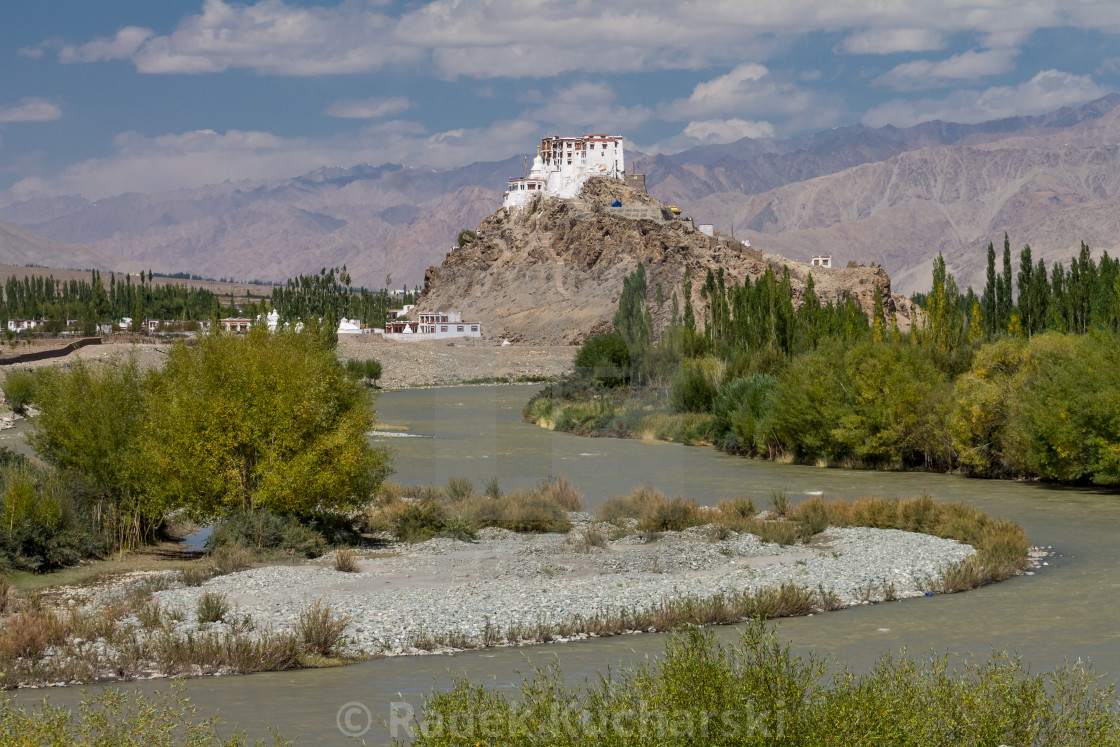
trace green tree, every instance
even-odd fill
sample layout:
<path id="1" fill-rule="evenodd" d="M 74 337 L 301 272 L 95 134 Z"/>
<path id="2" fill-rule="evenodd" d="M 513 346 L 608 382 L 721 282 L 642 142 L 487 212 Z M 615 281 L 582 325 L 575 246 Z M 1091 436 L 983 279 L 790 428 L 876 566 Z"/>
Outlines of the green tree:
<path id="1" fill-rule="evenodd" d="M 629 356 L 633 369 L 640 370 L 642 361 L 652 342 L 652 323 L 651 316 L 646 304 L 647 284 L 644 265 L 639 261 L 636 269 L 623 279 L 623 288 L 620 296 L 618 308 L 613 320 L 614 328 L 624 339 L 629 350 Z"/>
<path id="2" fill-rule="evenodd" d="M 130 360 L 120 365 L 90 365 L 77 358 L 66 370 L 55 370 L 41 376 L 36 392 L 39 414 L 34 420 L 29 442 L 43 458 L 56 467 L 79 473 L 105 509 L 104 513 L 119 546 L 137 545 L 161 519 L 160 507 L 148 500 L 142 488 L 142 467 L 137 460 L 145 421 L 144 378 L 135 361 Z"/>
<path id="3" fill-rule="evenodd" d="M 588 336 L 575 356 L 574 365 L 577 374 L 583 377 L 597 380 L 605 386 L 618 386 L 627 382 L 630 377 L 631 362 L 629 348 L 624 338 L 615 331 Z"/>
<path id="4" fill-rule="evenodd" d="M 366 437 L 375 419 L 365 388 L 351 379 L 317 335 L 288 332 L 270 333 L 258 324 L 245 335 L 205 336 L 191 346 L 181 344 L 172 348 L 166 368 L 149 385 L 149 419 L 145 432 L 143 459 L 149 469 L 146 488 L 166 506 L 182 506 L 194 515 L 205 519 L 232 510 L 264 510 L 304 517 L 322 512 L 350 510 L 364 505 L 390 469 L 387 451 L 372 447 Z"/>
<path id="5" fill-rule="evenodd" d="M 1005 448 L 1009 464 L 1018 472 L 1063 481 L 1091 480 L 1101 484 L 1120 484 L 1120 340 L 1113 334 L 1063 335 L 1050 333 L 1032 338 L 1023 365 L 1017 373 L 1016 395 L 1010 402 Z"/>

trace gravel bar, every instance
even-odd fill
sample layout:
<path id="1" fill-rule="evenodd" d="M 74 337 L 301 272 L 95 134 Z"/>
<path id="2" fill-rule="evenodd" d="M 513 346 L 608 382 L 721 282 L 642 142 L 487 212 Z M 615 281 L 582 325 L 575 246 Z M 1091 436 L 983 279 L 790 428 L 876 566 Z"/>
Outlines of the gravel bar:
<path id="1" fill-rule="evenodd" d="M 487 528 L 474 543 L 442 538 L 363 555 L 357 574 L 334 571 L 332 555 L 295 565 L 265 566 L 211 579 L 200 587 L 172 588 L 155 594 L 163 606 L 183 611 L 179 630 L 221 630 L 223 623 L 198 625 L 194 613 L 198 597 L 206 591 L 225 593 L 240 615 L 251 615 L 258 629 L 292 629 L 302 609 L 319 600 L 349 619 L 350 651 L 374 655 L 428 654 L 412 644 L 425 634 L 459 634 L 478 644 L 488 622 L 502 632 L 509 627 L 648 608 L 669 601 L 759 590 L 788 583 L 834 591 L 843 606 L 922 595 L 927 581 L 974 553 L 974 548 L 955 541 L 895 530 L 863 528 L 830 528 L 806 545 L 781 546 L 762 542 L 753 535 L 732 533 L 719 540 L 713 527 L 697 527 L 681 532 L 665 532 L 652 541 L 634 534 L 595 547 L 579 541 L 590 524 L 586 514 L 574 514 L 575 527 L 570 534 L 528 535 Z"/>

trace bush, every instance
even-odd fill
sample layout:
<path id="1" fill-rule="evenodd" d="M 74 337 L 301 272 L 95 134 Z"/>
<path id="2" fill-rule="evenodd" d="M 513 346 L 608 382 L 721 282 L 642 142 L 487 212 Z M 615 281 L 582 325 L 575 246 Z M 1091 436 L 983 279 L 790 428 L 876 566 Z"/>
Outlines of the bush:
<path id="1" fill-rule="evenodd" d="M 199 596 L 196 606 L 196 615 L 199 624 L 222 622 L 231 612 L 231 606 L 225 595 L 215 592 L 206 591 Z"/>
<path id="2" fill-rule="evenodd" d="M 475 497 L 456 506 L 462 517 L 481 527 L 495 527 L 517 532 L 547 533 L 552 532 L 564 533 L 570 530 L 571 523 L 565 510 L 553 500 L 534 491 L 513 491 L 497 499 Z"/>
<path id="3" fill-rule="evenodd" d="M 680 531 L 689 527 L 702 525 L 708 522 L 708 518 L 700 510 L 694 500 L 677 497 L 670 499 L 654 488 L 642 486 L 632 492 L 629 496 L 612 498 L 602 505 L 597 514 L 597 520 L 619 524 L 622 519 L 631 518 L 637 520 L 639 529 L 645 532 Z"/>
<path id="4" fill-rule="evenodd" d="M 176 745 L 191 745 L 211 747 L 247 743 L 243 734 L 233 733 L 214 718 L 201 719 L 188 698 L 182 695 L 182 685 L 176 682 L 166 691 L 147 695 L 109 687 L 96 693 L 83 693 L 79 707 L 52 706 L 47 701 L 33 707 L 6 697 L 0 700 L 0 747 L 14 747 L 26 745 L 119 745 L 123 747 L 172 747 Z M 273 736 L 275 745 L 285 744 L 278 734 Z"/>
<path id="5" fill-rule="evenodd" d="M 6 373 L 1 387 L 6 400 L 13 411 L 20 414 L 24 414 L 27 406 L 31 404 L 36 400 L 39 376 L 31 371 L 13 370 Z"/>
<path id="6" fill-rule="evenodd" d="M 453 502 L 462 501 L 474 495 L 474 486 L 471 480 L 465 477 L 453 477 L 448 480 L 446 491 L 447 498 Z"/>
<path id="7" fill-rule="evenodd" d="M 346 641 L 345 630 L 350 620 L 349 616 L 336 616 L 331 607 L 320 600 L 307 607 L 300 612 L 297 624 L 298 635 L 305 651 L 312 654 L 327 657 L 333 656 Z"/>
<path id="8" fill-rule="evenodd" d="M 541 481 L 534 492 L 546 501 L 553 502 L 565 511 L 574 512 L 583 510 L 581 492 L 564 477 L 555 477 L 550 479 Z"/>
<path id="9" fill-rule="evenodd" d="M 1112 708 L 1113 689 L 1101 685 L 1081 662 L 1060 667 L 1052 674 L 1033 675 L 1018 659 L 996 652 L 985 661 L 952 662 L 946 654 L 919 659 L 904 655 L 885 655 L 867 674 L 792 653 L 763 622 L 749 622 L 732 645 L 719 644 L 710 629 L 692 628 L 669 637 L 663 657 L 655 663 L 639 663 L 590 685 L 570 686 L 556 666 L 538 670 L 517 694 L 507 695 L 461 677 L 447 691 L 437 691 L 425 701 L 422 722 L 446 727 L 414 729 L 416 747 L 440 747 L 453 744 L 499 744 L 519 747 L 537 743 L 535 732 L 522 726 L 548 719 L 551 746 L 576 747 L 602 742 L 605 727 L 627 735 L 617 743 L 651 745 L 867 745 L 998 744 L 1094 747 L 1120 743 L 1120 718 Z"/>
<path id="10" fill-rule="evenodd" d="M 360 567 L 359 556 L 354 551 L 347 548 L 340 548 L 335 552 L 334 565 L 335 571 L 350 573 L 355 573 L 360 571 Z"/>
<path id="11" fill-rule="evenodd" d="M 405 504 L 395 514 L 392 520 L 393 524 L 393 532 L 399 541 L 411 543 L 426 541 L 441 533 L 444 529 L 449 517 L 443 505 L 431 500 L 415 503 Z"/>
<path id="12" fill-rule="evenodd" d="M 685 362 L 674 377 L 670 393 L 670 402 L 675 412 L 684 412 L 703 413 L 711 410 L 716 391 L 715 387 L 701 368 L 693 363 Z"/>
<path id="13" fill-rule="evenodd" d="M 228 546 L 248 548 L 258 551 L 276 551 L 310 558 L 319 556 L 326 550 L 327 542 L 321 533 L 306 525 L 295 517 L 277 514 L 266 510 L 248 511 L 235 510 L 223 517 L 213 528 L 206 542 L 207 552 L 214 553 Z"/>
<path id="14" fill-rule="evenodd" d="M 615 332 L 592 335 L 585 339 L 574 359 L 574 367 L 578 376 L 596 381 L 607 387 L 619 386 L 628 382 L 631 374 L 630 369 L 631 362 L 629 348 L 621 335 Z"/>
<path id="15" fill-rule="evenodd" d="M 734 379 L 720 388 L 712 403 L 712 437 L 717 446 L 731 453 L 755 454 L 759 452 L 768 440 L 768 421 L 770 406 L 770 399 L 777 380 L 767 374 L 754 374 L 749 377 Z"/>
<path id="16" fill-rule="evenodd" d="M 54 470 L 30 466 L 25 460 L 12 460 L 11 464 L 0 467 L 0 512 L 6 531 L 0 532 L 0 568 L 40 572 L 75 564 L 84 559 L 103 556 L 109 548 L 109 534 L 95 519 L 91 502 L 79 484 Z"/>

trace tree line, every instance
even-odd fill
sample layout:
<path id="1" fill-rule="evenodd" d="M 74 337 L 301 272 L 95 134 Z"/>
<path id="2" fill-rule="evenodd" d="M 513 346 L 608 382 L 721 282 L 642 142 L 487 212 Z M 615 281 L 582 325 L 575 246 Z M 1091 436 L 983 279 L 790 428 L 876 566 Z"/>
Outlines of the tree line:
<path id="1" fill-rule="evenodd" d="M 279 314 L 283 323 L 319 318 L 326 320 L 354 319 L 374 327 L 383 327 L 389 310 L 408 304 L 414 304 L 419 295 L 419 287 L 411 291 L 404 285 L 400 295 L 390 293 L 391 275 L 386 276 L 385 287 L 377 291 L 351 287 L 351 277 L 345 265 L 340 268 L 322 268 L 319 273 L 301 274 L 288 280 L 284 286 L 274 288 L 271 297 L 272 306 Z"/>
<path id="2" fill-rule="evenodd" d="M 810 276 L 801 306 L 796 306 L 788 269 L 739 284 L 727 283 L 721 271 L 709 271 L 700 292 L 708 306 L 699 313 L 691 307 L 691 275 L 682 282 L 683 311 L 674 290 L 671 324 L 657 341 L 650 327 L 645 271 L 641 265 L 626 279 L 611 333 L 589 337 L 575 357 L 577 377 L 565 383 L 566 399 L 574 403 L 597 387 L 666 390 L 665 403 L 678 414 L 703 416 L 703 437 L 727 451 L 753 456 L 866 467 L 952 469 L 979 476 L 1028 475 L 1063 481 L 1120 482 L 1120 265 L 1105 253 L 1095 262 L 1086 244 L 1068 268 L 1032 262 L 1029 246 L 1021 252 L 1019 274 L 1012 276 L 1009 241 L 1005 236 L 1003 271 L 994 272 L 994 247 L 989 248 L 989 281 L 982 295 L 960 291 L 942 256 L 933 262 L 931 291 L 916 296 L 911 330 L 903 332 L 887 314 L 878 291 L 870 319 L 850 296 L 835 304 L 818 302 Z M 605 430 L 622 430 L 624 399 L 606 398 L 595 416 Z"/>

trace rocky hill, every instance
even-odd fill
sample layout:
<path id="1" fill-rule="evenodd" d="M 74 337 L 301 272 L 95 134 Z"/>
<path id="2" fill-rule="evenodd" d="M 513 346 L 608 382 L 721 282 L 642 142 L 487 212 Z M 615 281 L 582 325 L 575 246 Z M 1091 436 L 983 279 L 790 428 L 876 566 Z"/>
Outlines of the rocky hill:
<path id="1" fill-rule="evenodd" d="M 466 320 L 482 322 L 487 336 L 544 344 L 575 344 L 589 334 L 609 328 L 620 296 L 623 278 L 641 262 L 646 266 L 650 294 L 648 298 L 657 334 L 669 324 L 672 292 L 680 293 L 686 267 L 694 278 L 692 303 L 699 313 L 708 306 L 699 291 L 708 270 L 724 269 L 728 282 L 741 283 L 746 276 L 756 281 L 770 266 L 778 274 L 788 265 L 798 305 L 811 269 L 819 298 L 836 301 L 848 294 L 858 299 L 867 314 L 872 310 L 876 286 L 882 290 L 887 315 L 896 313 L 901 328 L 909 327 L 909 300 L 891 294 L 889 275 L 880 267 L 855 266 L 825 269 L 767 254 L 726 236 L 708 237 L 643 192 L 614 179 L 595 178 L 588 181 L 580 197 L 571 200 L 539 199 L 521 211 L 501 208 L 478 225 L 477 238 L 448 253 L 441 266 L 427 270 L 419 311 L 460 311 Z M 656 286 L 661 285 L 665 301 L 659 309 L 654 300 Z M 622 208 L 610 207 L 615 200 L 622 202 Z"/>

